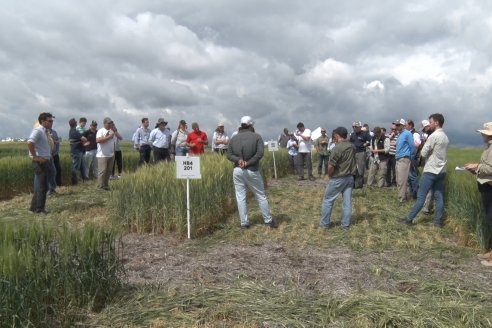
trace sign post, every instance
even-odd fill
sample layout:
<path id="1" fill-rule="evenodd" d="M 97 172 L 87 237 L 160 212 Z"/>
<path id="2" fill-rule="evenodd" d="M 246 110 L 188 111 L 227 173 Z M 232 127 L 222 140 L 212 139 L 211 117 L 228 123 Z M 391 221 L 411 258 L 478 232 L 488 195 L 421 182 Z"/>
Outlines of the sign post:
<path id="1" fill-rule="evenodd" d="M 177 179 L 186 179 L 187 208 L 187 225 L 188 239 L 191 239 L 191 229 L 190 206 L 190 192 L 189 183 L 190 179 L 201 179 L 200 162 L 200 157 L 192 157 L 186 156 L 175 156 L 176 170 L 176 175 Z"/>
<path id="2" fill-rule="evenodd" d="M 278 142 L 275 140 L 270 140 L 268 143 L 268 150 L 272 152 L 273 157 L 274 171 L 274 177 L 277 181 L 277 174 L 275 156 L 275 151 L 278 151 Z"/>

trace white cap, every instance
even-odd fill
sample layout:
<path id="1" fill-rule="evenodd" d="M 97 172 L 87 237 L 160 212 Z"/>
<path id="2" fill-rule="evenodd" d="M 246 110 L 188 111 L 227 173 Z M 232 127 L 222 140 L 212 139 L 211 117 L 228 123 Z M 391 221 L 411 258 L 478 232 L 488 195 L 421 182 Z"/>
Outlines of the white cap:
<path id="1" fill-rule="evenodd" d="M 430 122 L 427 120 L 422 120 L 421 125 L 422 125 L 422 129 L 423 129 L 428 126 L 430 126 Z"/>
<path id="2" fill-rule="evenodd" d="M 254 123 L 251 117 L 249 116 L 243 116 L 240 121 L 241 124 L 244 124 L 252 126 L 254 125 Z"/>

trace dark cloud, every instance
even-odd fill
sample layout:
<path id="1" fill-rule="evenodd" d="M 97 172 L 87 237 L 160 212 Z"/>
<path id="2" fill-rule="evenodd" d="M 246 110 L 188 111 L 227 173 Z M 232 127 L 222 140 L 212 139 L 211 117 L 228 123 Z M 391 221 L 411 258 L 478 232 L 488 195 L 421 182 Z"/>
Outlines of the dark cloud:
<path id="1" fill-rule="evenodd" d="M 205 2 L 198 0 L 87 1 L 75 4 L 59 0 L 42 3 L 31 1 L 6 2 L 0 11 L 0 137 L 26 137 L 40 111 L 52 111 L 57 117 L 55 125 L 61 134 L 66 134 L 68 118 L 84 116 L 101 121 L 104 116 L 111 116 L 128 139 L 144 115 L 154 121 L 164 116 L 173 128 L 180 119 L 199 122 L 202 129 L 212 131 L 220 119 L 230 132 L 236 128 L 242 115 L 252 115 L 256 122 L 255 128 L 267 139 L 277 136 L 284 127 L 291 129 L 301 120 L 310 128 L 348 126 L 356 119 L 374 125 L 386 126 L 397 117 L 411 118 L 418 122 L 433 112 L 442 112 L 446 117 L 446 129 L 456 144 L 481 144 L 473 129 L 491 120 L 488 107 L 492 100 L 492 72 L 490 48 L 492 44 L 492 3 L 435 0 L 412 2 L 385 0 L 376 3 L 358 0 L 342 1 L 243 1 L 218 0 Z"/>

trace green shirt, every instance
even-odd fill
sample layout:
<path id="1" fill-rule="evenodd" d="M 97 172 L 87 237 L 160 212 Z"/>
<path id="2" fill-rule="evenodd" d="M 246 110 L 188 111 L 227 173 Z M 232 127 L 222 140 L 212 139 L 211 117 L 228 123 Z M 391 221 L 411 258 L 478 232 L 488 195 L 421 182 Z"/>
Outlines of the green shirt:
<path id="1" fill-rule="evenodd" d="M 329 160 L 329 165 L 335 167 L 335 172 L 331 178 L 351 175 L 355 175 L 356 171 L 355 149 L 352 143 L 347 140 L 343 140 L 338 143 L 333 149 Z"/>
<path id="2" fill-rule="evenodd" d="M 319 155 L 329 155 L 329 152 L 327 147 L 329 142 L 329 140 L 328 136 L 324 135 L 326 136 L 321 136 L 315 140 L 315 147 L 317 150 Z"/>

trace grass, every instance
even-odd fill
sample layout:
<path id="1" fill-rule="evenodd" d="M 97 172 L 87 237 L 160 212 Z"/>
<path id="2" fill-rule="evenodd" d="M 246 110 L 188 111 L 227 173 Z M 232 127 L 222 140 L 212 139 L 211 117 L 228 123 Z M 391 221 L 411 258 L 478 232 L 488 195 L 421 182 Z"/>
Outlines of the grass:
<path id="1" fill-rule="evenodd" d="M 477 197 L 473 175 L 452 173 L 448 184 L 447 213 L 448 223 L 444 229 L 434 229 L 431 217 L 421 214 L 411 229 L 395 222 L 409 211 L 411 204 L 399 206 L 395 189 L 363 189 L 354 191 L 353 227 L 347 232 L 337 228 L 327 231 L 317 230 L 326 181 L 298 182 L 290 176 L 268 181 L 267 193 L 272 212 L 281 225 L 275 230 L 265 229 L 255 199 L 249 200 L 252 228 L 243 233 L 239 229 L 239 219 L 236 211 L 217 212 L 213 207 L 213 197 L 206 200 L 215 215 L 210 222 L 214 227 L 190 241 L 184 241 L 180 230 L 153 229 L 152 220 L 144 222 L 141 230 L 131 229 L 143 233 L 164 231 L 163 235 L 144 235 L 140 241 L 127 243 L 127 251 L 134 255 L 124 261 L 135 261 L 135 266 L 127 266 L 129 276 L 126 288 L 120 290 L 106 307 L 95 312 L 84 306 L 73 305 L 71 319 L 66 325 L 94 327 L 492 327 L 492 290 L 488 288 L 492 274 L 488 268 L 481 267 L 474 254 L 479 251 L 482 242 L 476 233 L 480 212 L 456 211 L 466 198 Z M 157 195 L 170 185 L 172 176 L 161 167 L 150 167 L 111 183 L 114 188 L 113 193 L 96 193 L 94 183 L 60 188 L 60 196 L 48 198 L 48 208 L 52 211 L 45 220 L 58 224 L 67 221 L 76 228 L 92 223 L 104 226 L 111 226 L 110 216 L 118 209 L 111 204 L 116 192 L 127 193 L 131 196 L 138 190 L 125 184 L 148 175 L 142 183 L 144 187 L 153 181 L 161 187 L 152 191 Z M 23 195 L 1 204 L 0 222 L 31 222 L 36 219 L 27 210 L 30 195 Z M 466 152 L 451 150 L 450 157 L 457 163 L 479 159 L 480 151 Z M 137 284 L 130 278 L 140 270 L 153 266 L 155 270 L 148 284 Z M 232 182 L 224 171 L 225 180 L 217 178 L 203 183 L 219 183 L 230 189 Z M 341 204 L 337 201 L 332 218 L 335 224 L 340 224 Z M 264 168 L 265 177 L 272 177 L 271 164 Z M 173 237 L 171 241 L 154 246 L 155 241 Z M 480 209 L 480 205 L 470 199 L 469 205 Z M 463 194 L 457 194 L 462 186 L 468 188 Z M 230 164 L 224 163 L 225 170 L 232 170 Z"/>

